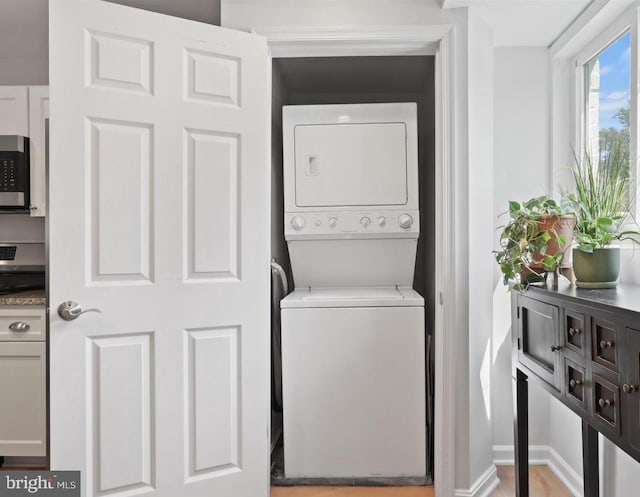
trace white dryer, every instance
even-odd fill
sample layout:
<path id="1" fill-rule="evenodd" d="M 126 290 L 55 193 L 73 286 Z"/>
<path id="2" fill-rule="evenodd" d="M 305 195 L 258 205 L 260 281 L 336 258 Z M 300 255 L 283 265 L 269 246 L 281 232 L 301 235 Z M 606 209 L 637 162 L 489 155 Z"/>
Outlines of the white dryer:
<path id="1" fill-rule="evenodd" d="M 415 103 L 390 104 L 291 106 L 283 107 L 285 206 L 285 234 L 291 259 L 295 290 L 281 302 L 285 477 L 290 478 L 321 478 L 426 476 L 425 359 L 424 299 L 412 289 L 419 225 L 417 147 L 417 113 Z"/>

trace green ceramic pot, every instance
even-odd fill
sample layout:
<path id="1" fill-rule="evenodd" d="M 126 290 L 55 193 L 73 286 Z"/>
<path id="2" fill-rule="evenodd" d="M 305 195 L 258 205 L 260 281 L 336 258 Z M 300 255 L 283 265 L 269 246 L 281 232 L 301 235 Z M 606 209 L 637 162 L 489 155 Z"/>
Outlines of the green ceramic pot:
<path id="1" fill-rule="evenodd" d="M 575 285 L 580 288 L 614 288 L 616 287 L 620 269 L 620 249 L 617 247 L 608 247 L 606 248 L 596 248 L 593 253 L 586 253 L 574 248 L 573 251 L 573 269 L 576 279 Z"/>

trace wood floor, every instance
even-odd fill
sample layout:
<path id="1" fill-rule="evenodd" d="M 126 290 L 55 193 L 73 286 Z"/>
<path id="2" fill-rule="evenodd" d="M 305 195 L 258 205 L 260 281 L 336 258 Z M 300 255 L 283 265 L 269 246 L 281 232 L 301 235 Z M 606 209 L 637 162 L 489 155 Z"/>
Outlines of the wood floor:
<path id="1" fill-rule="evenodd" d="M 433 487 L 378 487 L 374 488 L 368 487 L 271 487 L 271 497 L 434 497 Z M 530 466 L 530 497 L 572 497 L 572 495 L 546 466 Z M 498 475 L 501 482 L 499 487 L 492 493 L 491 497 L 515 497 L 514 478 L 514 470 L 512 466 L 499 466 Z"/>

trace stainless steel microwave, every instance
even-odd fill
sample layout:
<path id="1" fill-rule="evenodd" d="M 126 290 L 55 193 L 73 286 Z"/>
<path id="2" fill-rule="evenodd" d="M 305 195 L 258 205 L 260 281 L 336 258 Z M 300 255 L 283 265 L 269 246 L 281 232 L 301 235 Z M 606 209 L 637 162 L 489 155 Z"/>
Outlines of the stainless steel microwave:
<path id="1" fill-rule="evenodd" d="M 30 190 L 29 138 L 16 135 L 0 135 L 0 209 L 28 209 L 30 204 L 29 194 Z"/>

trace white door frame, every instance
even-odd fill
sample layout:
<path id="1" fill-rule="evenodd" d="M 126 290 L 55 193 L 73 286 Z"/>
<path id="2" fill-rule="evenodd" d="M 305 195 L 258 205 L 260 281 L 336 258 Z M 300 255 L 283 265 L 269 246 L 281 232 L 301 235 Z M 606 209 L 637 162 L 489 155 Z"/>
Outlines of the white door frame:
<path id="1" fill-rule="evenodd" d="M 456 157 L 454 148 L 455 114 L 453 91 L 455 87 L 454 56 L 454 33 L 452 25 L 424 25 L 420 26 L 335 28 L 255 28 L 252 32 L 266 37 L 272 58 L 346 56 L 435 55 L 435 114 L 436 256 L 435 295 L 438 300 L 435 315 L 435 381 L 434 480 L 437 497 L 454 495 L 455 475 L 455 327 L 455 311 L 463 290 L 455 286 L 455 228 L 454 224 Z"/>

